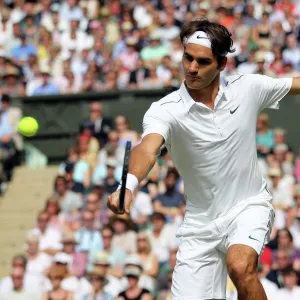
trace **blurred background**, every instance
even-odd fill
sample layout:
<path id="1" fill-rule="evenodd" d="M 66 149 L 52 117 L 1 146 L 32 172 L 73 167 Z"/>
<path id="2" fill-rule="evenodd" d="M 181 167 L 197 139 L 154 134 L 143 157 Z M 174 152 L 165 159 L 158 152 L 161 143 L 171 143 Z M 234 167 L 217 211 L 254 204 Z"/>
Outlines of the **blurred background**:
<path id="1" fill-rule="evenodd" d="M 120 181 L 125 144 L 129 139 L 134 146 L 140 142 L 143 115 L 152 103 L 179 87 L 183 79 L 181 60 L 183 50 L 179 37 L 182 24 L 198 17 L 203 17 L 226 26 L 232 34 L 236 51 L 228 56 L 228 63 L 221 76 L 255 73 L 278 78 L 300 76 L 300 2 L 295 0 L 215 0 L 211 1 L 187 0 L 105 0 L 25 1 L 1 0 L 0 5 L 0 279 L 0 300 L 71 299 L 85 300 L 94 299 L 171 299 L 170 288 L 178 244 L 175 234 L 183 219 L 185 205 L 184 184 L 165 149 L 157 159 L 157 163 L 135 192 L 130 216 L 114 216 L 106 207 L 107 196 L 116 189 Z M 289 97 L 283 101 L 279 112 L 266 110 L 257 119 L 257 148 L 259 164 L 274 198 L 276 217 L 271 239 L 260 259 L 257 272 L 266 290 L 269 299 L 288 300 L 299 296 L 300 246 L 300 143 L 298 126 L 300 102 L 299 97 Z M 23 139 L 18 132 L 18 124 L 22 116 L 34 116 L 41 127 L 35 137 Z M 237 300 L 236 289 L 228 279 L 227 300 Z"/>

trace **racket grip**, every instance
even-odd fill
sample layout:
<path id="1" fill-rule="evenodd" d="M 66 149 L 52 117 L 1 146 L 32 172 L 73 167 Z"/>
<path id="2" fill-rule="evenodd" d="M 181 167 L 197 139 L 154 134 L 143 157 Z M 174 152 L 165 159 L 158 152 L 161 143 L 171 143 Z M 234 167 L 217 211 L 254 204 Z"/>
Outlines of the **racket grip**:
<path id="1" fill-rule="evenodd" d="M 125 213 L 124 206 L 124 198 L 123 201 L 120 201 L 120 196 L 119 198 L 119 202 L 118 213 L 120 214 L 124 214 Z"/>

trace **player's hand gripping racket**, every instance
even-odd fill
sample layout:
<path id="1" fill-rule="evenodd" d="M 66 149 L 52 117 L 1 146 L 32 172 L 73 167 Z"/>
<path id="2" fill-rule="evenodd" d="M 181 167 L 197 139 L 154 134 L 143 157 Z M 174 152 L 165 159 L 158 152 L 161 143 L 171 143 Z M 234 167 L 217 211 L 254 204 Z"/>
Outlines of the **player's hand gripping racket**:
<path id="1" fill-rule="evenodd" d="M 127 141 L 125 149 L 124 161 L 123 166 L 122 176 L 121 181 L 122 179 L 122 183 L 119 196 L 119 208 L 118 213 L 123 214 L 124 212 L 124 204 L 125 200 L 126 184 L 128 171 L 130 155 L 131 147 L 131 142 L 129 141 Z"/>

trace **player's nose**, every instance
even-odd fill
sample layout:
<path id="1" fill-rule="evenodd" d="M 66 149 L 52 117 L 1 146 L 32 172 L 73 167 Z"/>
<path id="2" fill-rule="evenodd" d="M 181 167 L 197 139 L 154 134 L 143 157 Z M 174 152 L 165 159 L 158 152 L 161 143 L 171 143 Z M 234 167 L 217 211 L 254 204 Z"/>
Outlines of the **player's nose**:
<path id="1" fill-rule="evenodd" d="M 199 68 L 199 66 L 197 62 L 195 61 L 191 62 L 191 63 L 189 67 L 189 73 L 197 73 Z"/>

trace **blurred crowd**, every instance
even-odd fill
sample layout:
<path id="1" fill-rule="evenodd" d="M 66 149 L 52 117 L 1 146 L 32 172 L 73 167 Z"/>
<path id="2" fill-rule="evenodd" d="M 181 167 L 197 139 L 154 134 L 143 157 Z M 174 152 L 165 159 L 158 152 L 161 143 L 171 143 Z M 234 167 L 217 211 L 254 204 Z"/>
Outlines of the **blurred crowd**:
<path id="1" fill-rule="evenodd" d="M 87 92 L 96 92 L 121 89 L 144 89 L 177 88 L 183 79 L 180 63 L 183 50 L 179 38 L 180 29 L 183 23 L 198 17 L 205 17 L 226 26 L 231 32 L 236 51 L 228 56 L 228 65 L 222 74 L 227 75 L 239 73 L 258 73 L 275 77 L 296 75 L 300 70 L 299 28 L 300 4 L 295 0 L 211 0 L 109 0 L 70 0 L 60 1 L 56 0 L 26 1 L 2 0 L 0 4 L 0 83 L 1 91 L 12 96 L 23 95 L 42 95 Z"/>
<path id="2" fill-rule="evenodd" d="M 0 44 L 0 84 L 2 96 L 1 111 L 6 111 L 5 100 L 8 96 L 88 92 L 122 89 L 150 89 L 179 86 L 182 80 L 180 65 L 182 49 L 178 35 L 182 24 L 196 17 L 204 16 L 227 27 L 232 33 L 236 51 L 228 56 L 228 65 L 223 72 L 225 76 L 238 73 L 257 73 L 277 77 L 296 76 L 300 71 L 300 4 L 289 0 L 275 1 L 241 1 L 237 0 L 219 1 L 160 0 L 60 1 L 7 1 L 1 1 Z M 165 148 L 161 152 L 153 169 L 135 191 L 130 215 L 113 215 L 106 207 L 107 196 L 119 186 L 125 145 L 129 139 L 134 147 L 141 140 L 141 134 L 132 130 L 126 117 L 121 115 L 114 119 L 103 115 L 101 103 L 95 102 L 90 104 L 90 116 L 80 124 L 77 143 L 68 150 L 65 161 L 61 163 L 53 187 L 53 192 L 46 201 L 44 209 L 38 214 L 36 227 L 26 234 L 25 254 L 14 257 L 11 273 L 0 282 L 0 299 L 47 300 L 76 299 L 80 300 L 171 299 L 170 289 L 179 241 L 175 234 L 183 219 L 185 205 L 184 184 Z M 267 115 L 262 112 L 257 121 L 257 149 L 261 171 L 267 180 L 269 192 L 273 194 L 276 216 L 270 241 L 260 259 L 257 272 L 270 300 L 300 299 L 299 275 L 300 269 L 300 155 L 286 141 L 287 132 L 281 128 L 272 128 Z M 237 300 L 236 289 L 228 279 L 227 300 Z"/>

